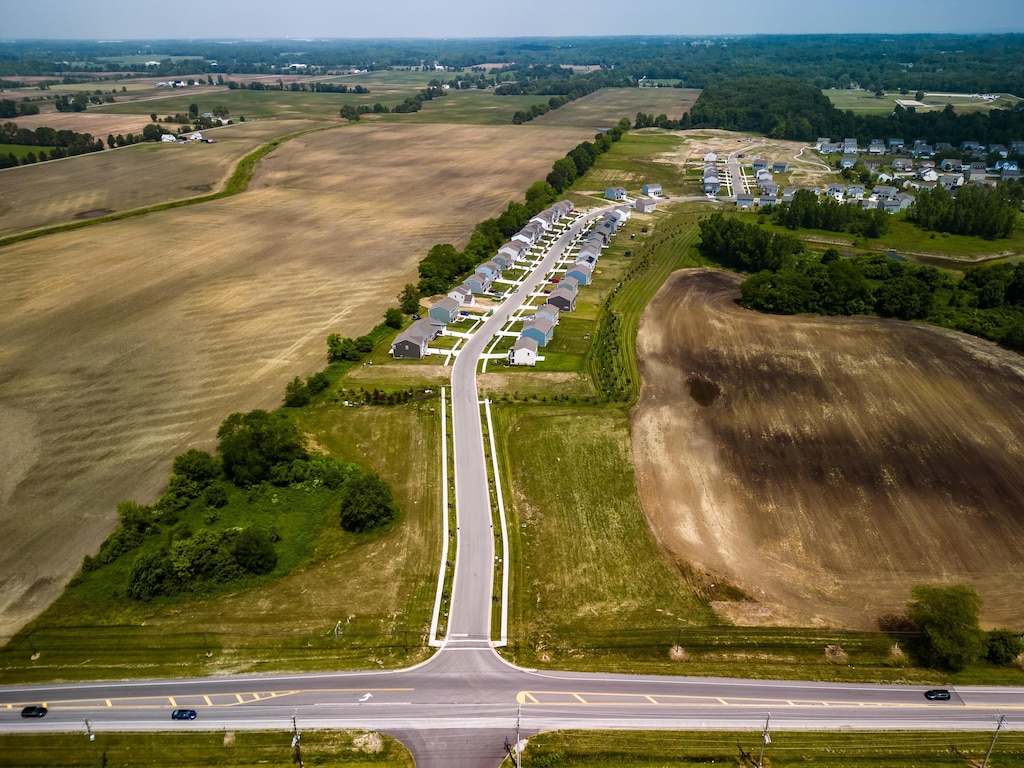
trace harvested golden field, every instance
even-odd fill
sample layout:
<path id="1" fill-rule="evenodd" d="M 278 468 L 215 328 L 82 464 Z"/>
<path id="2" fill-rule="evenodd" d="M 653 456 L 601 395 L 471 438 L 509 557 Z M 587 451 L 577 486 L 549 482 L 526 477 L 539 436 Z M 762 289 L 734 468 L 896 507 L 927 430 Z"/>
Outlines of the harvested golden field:
<path id="1" fill-rule="evenodd" d="M 144 143 L 63 160 L 13 168 L 0 172 L 0 237 L 21 232 L 203 195 L 220 190 L 241 158 L 274 138 L 323 125 L 310 121 L 261 121 L 235 124 L 203 133 L 218 142 L 180 144 Z M 115 116 L 81 114 L 78 118 Z M 75 130 L 87 132 L 80 123 Z"/>
<path id="2" fill-rule="evenodd" d="M 542 125 L 570 125 L 588 128 L 592 131 L 608 129 L 624 117 L 629 119 L 631 124 L 635 121 L 637 111 L 655 115 L 664 114 L 671 119 L 677 119 L 690 110 L 700 93 L 699 89 L 653 88 L 603 88 L 539 117 L 532 122 Z M 547 100 L 538 96 L 538 103 Z"/>
<path id="3" fill-rule="evenodd" d="M 638 483 L 649 522 L 672 561 L 692 563 L 707 573 L 705 589 L 713 598 L 728 581 L 740 587 L 751 600 L 715 603 L 717 610 L 740 623 L 814 623 L 871 628 L 880 614 L 903 610 L 912 584 L 970 581 L 985 601 L 982 620 L 988 626 L 1021 626 L 1024 612 L 1024 430 L 1024 358 L 972 337 L 921 325 L 872 318 L 782 317 L 750 312 L 737 306 L 739 276 L 708 270 L 675 272 L 643 314 L 637 341 L 644 384 L 632 428 Z"/>
<path id="4" fill-rule="evenodd" d="M 532 126 L 460 126 L 395 124 L 358 125 L 305 135 L 279 147 L 263 161 L 249 190 L 241 195 L 35 239 L 0 248 L 0 416 L 5 438 L 0 445 L 0 525 L 6 536 L 0 560 L 0 636 L 11 634 L 57 596 L 86 553 L 93 553 L 115 523 L 115 503 L 128 497 L 150 503 L 163 488 L 173 456 L 193 446 L 212 449 L 217 425 L 231 412 L 279 405 L 286 381 L 324 367 L 327 334 L 360 335 L 376 324 L 404 284 L 416 280 L 416 264 L 436 242 L 463 243 L 477 221 L 497 214 L 588 133 L 579 129 Z M 147 174 L 149 183 L 160 186 L 159 174 Z"/>

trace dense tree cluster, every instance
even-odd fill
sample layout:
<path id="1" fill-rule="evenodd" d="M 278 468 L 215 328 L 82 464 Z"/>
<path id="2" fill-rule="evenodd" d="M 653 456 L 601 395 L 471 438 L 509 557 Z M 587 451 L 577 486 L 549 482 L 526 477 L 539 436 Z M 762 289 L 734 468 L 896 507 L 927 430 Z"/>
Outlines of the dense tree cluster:
<path id="1" fill-rule="evenodd" d="M 791 202 L 781 203 L 775 206 L 771 213 L 772 219 L 781 225 L 794 230 L 801 228 L 818 229 L 839 232 L 848 232 L 870 238 L 880 237 L 890 230 L 891 216 L 884 211 L 876 209 L 870 210 L 856 204 L 842 203 L 831 197 L 820 198 L 814 190 L 801 189 L 795 193 Z"/>
<path id="2" fill-rule="evenodd" d="M 14 122 L 5 122 L 0 125 L 0 144 L 8 144 L 40 148 L 30 154 L 32 159 L 20 160 L 12 154 L 0 154 L 0 168 L 45 161 L 49 159 L 55 159 L 104 150 L 103 142 L 96 139 L 87 133 L 79 133 L 69 130 L 59 130 L 47 127 L 39 127 L 33 130 L 19 127 Z"/>
<path id="3" fill-rule="evenodd" d="M 282 414 L 275 414 L 260 409 L 244 413 L 232 413 L 222 424 L 218 431 L 218 449 L 226 477 L 240 487 L 252 486 L 271 479 L 272 470 L 278 465 L 308 458 L 294 423 Z"/>
<path id="4" fill-rule="evenodd" d="M 775 233 L 765 227 L 746 223 L 734 217 L 717 213 L 698 222 L 702 240 L 697 249 L 704 258 L 727 267 L 748 272 L 780 269 L 788 258 L 804 250 L 802 241 L 794 235 Z"/>
<path id="5" fill-rule="evenodd" d="M 921 190 L 907 214 L 908 219 L 924 229 L 963 235 L 978 236 L 989 239 L 1010 237 L 1015 227 L 1021 204 L 1021 187 L 1017 185 L 1001 185 L 994 187 L 967 185 L 958 190 L 955 197 L 939 185 L 930 190 Z"/>
<path id="6" fill-rule="evenodd" d="M 394 501 L 391 487 L 376 474 L 362 473 L 346 482 L 342 490 L 340 509 L 340 524 L 343 529 L 352 533 L 366 533 L 388 527 L 397 519 L 399 511 Z"/>
<path id="7" fill-rule="evenodd" d="M 20 101 L 16 101 L 7 99 L 0 99 L 0 119 L 9 119 L 21 116 L 35 115 L 39 113 L 39 108 L 38 104 L 32 102 L 25 98 Z"/>

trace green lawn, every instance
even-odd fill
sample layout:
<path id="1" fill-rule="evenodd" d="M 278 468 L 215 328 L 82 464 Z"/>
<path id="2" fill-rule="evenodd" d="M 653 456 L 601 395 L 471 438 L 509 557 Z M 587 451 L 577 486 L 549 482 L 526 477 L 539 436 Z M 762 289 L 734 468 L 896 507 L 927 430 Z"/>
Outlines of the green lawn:
<path id="1" fill-rule="evenodd" d="M 901 94 L 897 91 L 889 91 L 879 99 L 873 92 L 865 90 L 852 90 L 826 89 L 822 91 L 837 109 L 862 114 L 890 114 L 895 107 L 897 99 L 914 100 L 916 92 Z M 980 99 L 970 94 L 950 94 L 925 92 L 924 108 L 918 107 L 918 111 L 931 111 L 944 109 L 947 104 L 952 104 L 958 113 L 971 112 L 987 112 L 993 109 L 1012 109 L 1022 99 L 1011 94 L 997 94 L 997 98 L 991 101 Z"/>
<path id="2" fill-rule="evenodd" d="M 290 748 L 291 733 L 289 721 L 283 720 L 279 731 L 230 731 L 173 733 L 113 733 L 101 731 L 95 734 L 95 741 L 90 742 L 84 733 L 0 734 L 0 765 L 22 768 L 77 768 L 101 764 L 110 768 L 152 766 L 194 768 L 209 767 L 294 766 L 294 751 Z M 393 738 L 372 732 L 317 730 L 303 729 L 300 721 L 302 759 L 308 765 L 327 764 L 358 768 L 413 768 L 413 757 L 402 744 Z"/>
<path id="3" fill-rule="evenodd" d="M 30 152 L 38 157 L 40 151 L 45 152 L 48 156 L 55 147 L 47 146 L 32 146 L 0 143 L 0 155 L 5 155 L 12 154 L 20 160 L 27 156 Z"/>
<path id="4" fill-rule="evenodd" d="M 531 737 L 523 759 L 523 766 L 538 765 L 562 768 L 578 768 L 614 765 L 620 768 L 661 768 L 667 765 L 709 764 L 754 765 L 760 756 L 763 742 L 760 729 L 736 732 L 706 731 L 552 731 Z M 992 741 L 992 732 L 970 732 L 848 731 L 794 732 L 771 729 L 769 743 L 764 745 L 764 765 L 779 768 L 812 765 L 818 768 L 895 768 L 905 766 L 981 766 Z M 990 766 L 1001 768 L 1024 765 L 1024 733 L 1004 731 L 1000 733 L 992 752 Z"/>

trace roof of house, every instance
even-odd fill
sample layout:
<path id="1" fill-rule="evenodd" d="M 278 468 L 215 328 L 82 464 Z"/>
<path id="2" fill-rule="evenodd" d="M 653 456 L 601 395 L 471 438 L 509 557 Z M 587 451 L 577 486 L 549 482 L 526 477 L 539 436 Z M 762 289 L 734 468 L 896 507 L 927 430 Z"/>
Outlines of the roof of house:
<path id="1" fill-rule="evenodd" d="M 538 343 L 536 339 L 529 337 L 519 336 L 511 348 L 515 351 L 522 349 L 526 349 L 534 353 L 538 353 Z"/>
<path id="2" fill-rule="evenodd" d="M 547 337 L 553 334 L 554 325 L 551 319 L 543 316 L 539 317 L 535 315 L 524 319 L 523 324 L 523 330 L 534 329 L 538 331 L 543 335 Z"/>
<path id="3" fill-rule="evenodd" d="M 446 297 L 439 300 L 432 308 L 441 308 L 450 312 L 454 312 L 459 310 L 460 306 L 459 302 L 449 297 Z"/>

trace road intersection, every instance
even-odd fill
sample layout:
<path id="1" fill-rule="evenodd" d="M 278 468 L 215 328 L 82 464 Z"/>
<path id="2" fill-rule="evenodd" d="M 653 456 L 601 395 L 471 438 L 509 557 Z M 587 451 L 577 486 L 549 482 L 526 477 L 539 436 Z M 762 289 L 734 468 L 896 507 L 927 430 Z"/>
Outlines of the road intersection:
<path id="1" fill-rule="evenodd" d="M 993 730 L 1000 715 L 1006 715 L 1004 729 L 1024 729 L 1024 688 L 963 687 L 954 689 L 952 701 L 935 703 L 924 700 L 922 687 L 579 673 L 517 668 L 494 652 L 508 629 L 501 620 L 497 640 L 493 639 L 495 536 L 476 377 L 479 358 L 486 346 L 556 264 L 565 249 L 604 209 L 577 218 L 558 238 L 521 285 L 501 303 L 460 350 L 452 371 L 452 401 L 457 549 L 448 622 L 439 651 L 429 660 L 406 670 L 288 675 L 246 675 L 209 678 L 0 687 L 0 732 L 74 731 L 88 718 L 92 732 L 175 730 L 280 730 L 285 744 L 293 716 L 301 729 L 340 728 L 372 729 L 400 738 L 413 753 L 418 767 L 494 768 L 503 759 L 505 740 L 555 728 L 612 729 L 761 729 L 769 711 L 774 729 L 870 729 Z M 22 706 L 41 703 L 51 710 L 44 720 L 25 721 L 18 716 Z M 195 708 L 200 716 L 194 721 L 171 722 L 171 708 Z"/>

